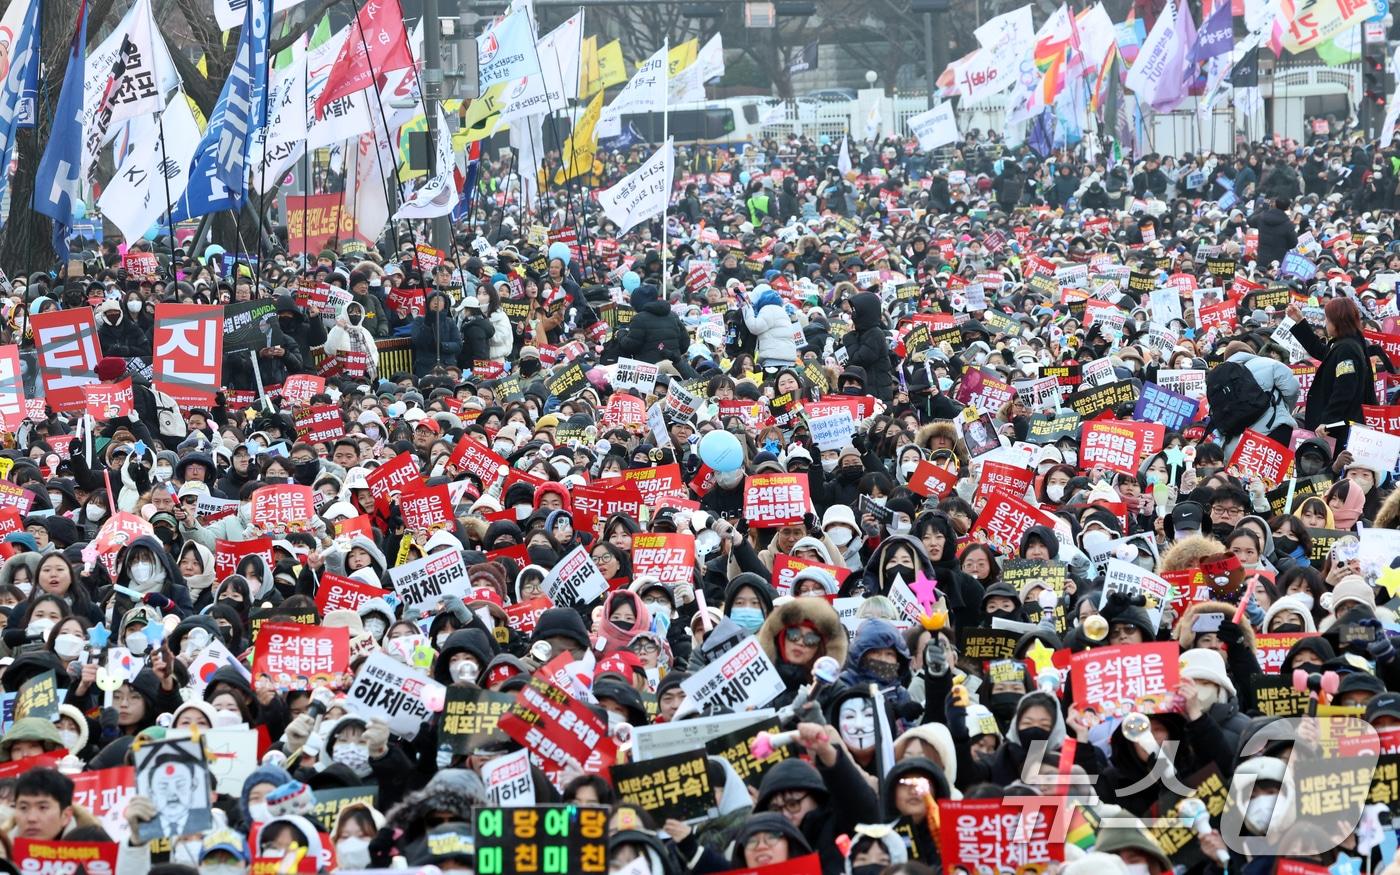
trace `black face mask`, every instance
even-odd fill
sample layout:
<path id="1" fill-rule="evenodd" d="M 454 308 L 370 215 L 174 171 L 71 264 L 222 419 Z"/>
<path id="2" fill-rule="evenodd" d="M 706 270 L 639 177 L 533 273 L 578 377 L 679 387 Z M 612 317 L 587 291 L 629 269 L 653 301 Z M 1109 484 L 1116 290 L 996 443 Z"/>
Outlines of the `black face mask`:
<path id="1" fill-rule="evenodd" d="M 1028 747 L 1038 741 L 1048 741 L 1050 736 L 1050 731 L 1039 727 L 1031 727 L 1018 730 L 1018 736 L 1020 744 L 1024 747 Z"/>
<path id="2" fill-rule="evenodd" d="M 1301 663 L 1295 663 L 1293 669 L 1295 671 L 1300 669 L 1310 674 L 1323 672 L 1323 667 L 1321 664 L 1312 662 L 1305 662 Z"/>
<path id="3" fill-rule="evenodd" d="M 296 464 L 294 468 L 294 481 L 299 484 L 307 486 L 312 485 L 320 471 L 320 459 L 314 459 Z"/>
<path id="4" fill-rule="evenodd" d="M 1302 623 L 1287 622 L 1274 625 L 1271 631 L 1275 633 L 1293 633 L 1306 631 Z"/>
<path id="5" fill-rule="evenodd" d="M 992 695 L 990 702 L 987 706 L 1003 730 L 1010 725 L 1011 720 L 1015 717 L 1017 707 L 1022 697 L 1022 693 L 998 693 Z"/>
<path id="6" fill-rule="evenodd" d="M 529 358 L 521 361 L 520 368 L 521 375 L 528 377 L 533 376 L 539 372 L 541 367 L 540 363 L 538 359 Z"/>
<path id="7" fill-rule="evenodd" d="M 884 569 L 884 580 L 887 582 L 892 582 L 895 576 L 899 575 L 906 584 L 913 582 L 916 576 L 914 570 L 906 565 L 888 565 Z"/>
<path id="8" fill-rule="evenodd" d="M 897 680 L 899 673 L 899 667 L 897 662 L 893 663 L 881 660 L 867 659 L 862 662 L 862 668 L 866 673 L 884 683 L 889 683 Z"/>
<path id="9" fill-rule="evenodd" d="M 1007 620 L 1014 620 L 1018 619 L 1018 612 L 1011 610 L 1000 610 L 991 612 L 988 614 L 989 618 L 1001 618 Z"/>
<path id="10" fill-rule="evenodd" d="M 1235 528 L 1229 523 L 1214 523 L 1211 528 L 1211 532 L 1214 537 L 1223 541 L 1227 539 L 1230 533 Z"/>
<path id="11" fill-rule="evenodd" d="M 1274 540 L 1278 552 L 1283 555 L 1290 555 L 1298 546 L 1298 541 L 1292 538 L 1288 538 L 1276 536 Z"/>
<path id="12" fill-rule="evenodd" d="M 845 483 L 851 483 L 857 481 L 864 473 L 864 467 L 847 466 L 838 467 L 838 478 Z"/>

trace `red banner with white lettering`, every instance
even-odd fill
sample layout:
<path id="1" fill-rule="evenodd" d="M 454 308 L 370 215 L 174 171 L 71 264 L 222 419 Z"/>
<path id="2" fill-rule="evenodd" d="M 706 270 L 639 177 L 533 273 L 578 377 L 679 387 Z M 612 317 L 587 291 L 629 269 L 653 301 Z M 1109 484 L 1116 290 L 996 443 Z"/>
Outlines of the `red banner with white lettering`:
<path id="1" fill-rule="evenodd" d="M 792 582 L 798 573 L 811 568 L 819 569 L 832 576 L 839 587 L 851 573 L 851 569 L 844 566 L 839 566 L 799 559 L 785 554 L 777 554 L 773 556 L 772 579 L 775 590 L 781 595 L 791 595 Z"/>
<path id="2" fill-rule="evenodd" d="M 433 486 L 421 485 L 400 495 L 399 505 L 405 527 L 411 531 L 430 531 L 451 526 L 453 521 L 452 504 L 446 483 Z"/>
<path id="3" fill-rule="evenodd" d="M 1080 455 L 1080 467 L 1086 470 L 1099 467 L 1132 476 L 1137 474 L 1139 460 L 1145 455 L 1160 450 L 1165 434 L 1165 426 L 1160 423 L 1127 422 L 1110 420 L 1098 420 L 1085 424 Z"/>
<path id="4" fill-rule="evenodd" d="M 950 471 L 926 459 L 919 462 L 911 474 L 907 486 L 915 493 L 925 497 L 940 499 L 950 494 L 958 481 L 957 471 Z"/>
<path id="5" fill-rule="evenodd" d="M 308 407 L 295 414 L 295 423 L 300 440 L 310 443 L 319 443 L 337 440 L 345 435 L 344 419 L 340 408 L 335 403 Z"/>
<path id="6" fill-rule="evenodd" d="M 692 583 L 695 560 L 695 539 L 693 535 L 678 533 L 639 533 L 633 536 L 632 548 L 633 578 L 645 575 L 655 576 L 662 584 Z"/>
<path id="7" fill-rule="evenodd" d="M 353 676 L 350 670 L 349 629 L 343 626 L 333 627 L 314 626 L 298 623 L 264 622 L 258 631 L 252 668 L 254 687 L 256 691 L 273 690 L 284 692 L 327 686 L 337 690 L 346 688 Z"/>
<path id="8" fill-rule="evenodd" d="M 59 310 L 33 314 L 30 318 L 46 400 L 49 407 L 60 412 L 82 412 L 86 406 L 86 398 L 82 387 L 98 382 L 94 370 L 102 355 L 91 308 L 81 307 L 75 309 Z"/>
<path id="9" fill-rule="evenodd" d="M 1294 454 L 1289 448 L 1253 430 L 1246 429 L 1229 461 L 1229 468 L 1239 473 L 1257 473 L 1271 484 L 1277 484 L 1283 481 L 1292 465 Z"/>
<path id="10" fill-rule="evenodd" d="M 231 541 L 216 538 L 215 547 L 216 579 L 221 581 L 229 575 L 236 573 L 238 564 L 247 556 L 258 555 L 270 566 L 272 562 L 272 538 L 266 536 L 247 540 Z M 261 585 L 261 581 L 249 581 L 255 589 Z"/>
<path id="11" fill-rule="evenodd" d="M 323 572 L 318 585 L 316 599 L 317 606 L 323 617 L 328 612 L 334 610 L 348 610 L 357 611 L 366 601 L 386 595 L 387 591 L 359 581 L 355 579 Z"/>
<path id="12" fill-rule="evenodd" d="M 970 533 L 976 538 L 996 546 L 1002 553 L 1015 553 L 1025 532 L 1035 525 L 1043 525 L 1053 529 L 1057 518 L 1016 497 L 994 493 L 987 501 Z"/>
<path id="13" fill-rule="evenodd" d="M 198 405 L 212 404 L 215 394 L 223 385 L 223 312 L 220 306 L 158 303 L 156 308 L 153 338 L 154 386 L 181 404 Z"/>
<path id="14" fill-rule="evenodd" d="M 312 487 L 294 484 L 280 484 L 258 488 L 252 496 L 251 523 L 265 531 L 285 531 L 303 529 L 316 513 Z"/>
<path id="15" fill-rule="evenodd" d="M 1072 655 L 1070 664 L 1075 705 L 1081 709 L 1092 707 L 1103 717 L 1115 712 L 1120 715 L 1136 710 L 1149 714 L 1168 709 L 1168 700 L 1176 691 L 1179 684 L 1180 646 L 1174 641 L 1092 648 Z"/>
<path id="16" fill-rule="evenodd" d="M 366 480 L 378 507 L 387 513 L 391 499 L 424 484 L 419 468 L 416 456 L 407 452 L 403 452 L 376 468 L 367 475 Z"/>
<path id="17" fill-rule="evenodd" d="M 131 416 L 134 411 L 134 393 L 132 381 L 130 377 L 115 383 L 100 383 L 92 384 L 82 387 L 86 400 L 86 413 L 100 422 L 110 418 Z"/>
<path id="18" fill-rule="evenodd" d="M 296 408 L 306 406 L 313 395 L 324 392 L 326 384 L 325 378 L 310 374 L 297 374 L 288 377 L 283 384 L 282 395 L 284 404 L 290 408 Z"/>
<path id="19" fill-rule="evenodd" d="M 1064 832 L 1052 829 L 1058 808 L 1053 804 L 1026 807 L 1004 799 L 972 799 L 968 800 L 938 800 L 941 857 L 945 872 L 1011 872 L 1032 871 L 1035 865 L 1064 859 Z"/>
<path id="20" fill-rule="evenodd" d="M 1005 495 L 1023 498 L 1034 477 L 1034 472 L 1022 467 L 1002 462 L 987 462 L 982 465 L 975 499 L 984 501 L 992 495 Z"/>
<path id="21" fill-rule="evenodd" d="M 115 872 L 119 846 L 115 841 L 46 841 L 15 837 L 12 858 L 20 872 L 48 875 L 72 875 L 81 871 L 87 875 L 110 875 Z"/>
<path id="22" fill-rule="evenodd" d="M 0 418 L 6 431 L 16 431 L 26 417 L 26 403 L 18 345 L 11 344 L 0 347 Z"/>
<path id="23" fill-rule="evenodd" d="M 350 38 L 346 40 L 330 70 L 327 83 L 316 103 L 315 111 L 318 118 L 323 117 L 325 108 L 333 101 L 374 85 L 375 76 L 414 66 L 399 0 L 380 0 L 364 4 L 359 10 Z"/>
<path id="24" fill-rule="evenodd" d="M 805 515 L 811 511 L 811 505 L 808 488 L 808 475 L 804 473 L 762 474 L 751 475 L 746 478 L 743 508 L 744 517 L 751 527 L 769 528 L 802 523 Z"/>

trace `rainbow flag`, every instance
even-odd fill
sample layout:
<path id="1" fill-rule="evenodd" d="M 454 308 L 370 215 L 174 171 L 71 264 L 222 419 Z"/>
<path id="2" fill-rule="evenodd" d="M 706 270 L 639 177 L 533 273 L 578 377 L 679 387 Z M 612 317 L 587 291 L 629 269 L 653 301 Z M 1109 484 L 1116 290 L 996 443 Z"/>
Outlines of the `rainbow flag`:
<path id="1" fill-rule="evenodd" d="M 1085 807 L 1078 803 L 1071 803 L 1071 811 L 1065 839 L 1067 844 L 1071 844 L 1083 850 L 1090 850 L 1096 844 L 1097 817 L 1091 820 L 1091 816 Z"/>

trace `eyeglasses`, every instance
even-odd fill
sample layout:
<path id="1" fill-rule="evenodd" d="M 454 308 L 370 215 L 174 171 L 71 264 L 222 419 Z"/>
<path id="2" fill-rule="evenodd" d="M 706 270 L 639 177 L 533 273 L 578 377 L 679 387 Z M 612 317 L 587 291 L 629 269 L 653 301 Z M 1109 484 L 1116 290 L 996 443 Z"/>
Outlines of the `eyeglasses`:
<path id="1" fill-rule="evenodd" d="M 756 832 L 745 841 L 745 848 L 748 849 L 762 847 L 774 847 L 785 838 L 777 833 L 767 832 Z"/>
<path id="2" fill-rule="evenodd" d="M 639 655 L 650 655 L 659 654 L 660 648 L 658 644 L 649 640 L 640 640 L 632 644 L 630 648 L 633 652 Z"/>
<path id="3" fill-rule="evenodd" d="M 809 647 L 818 647 L 821 643 L 821 636 L 816 632 L 799 627 L 790 627 L 785 630 L 784 636 L 786 641 L 790 643 L 799 644 Z"/>
<path id="4" fill-rule="evenodd" d="M 1216 505 L 1211 507 L 1211 513 L 1212 517 L 1218 517 L 1224 519 L 1234 519 L 1242 517 L 1245 512 L 1243 508 L 1235 506 L 1224 506 Z"/>
<path id="5" fill-rule="evenodd" d="M 784 797 L 775 797 L 770 803 L 769 809 L 776 812 L 786 812 L 797 813 L 801 808 L 804 803 L 810 796 L 805 793 L 800 793 L 796 795 L 791 795 Z"/>

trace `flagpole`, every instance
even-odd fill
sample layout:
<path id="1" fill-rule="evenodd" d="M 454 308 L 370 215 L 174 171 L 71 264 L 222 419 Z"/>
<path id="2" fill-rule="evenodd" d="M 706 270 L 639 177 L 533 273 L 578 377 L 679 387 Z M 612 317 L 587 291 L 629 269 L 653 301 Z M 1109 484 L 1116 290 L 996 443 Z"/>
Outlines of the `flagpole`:
<path id="1" fill-rule="evenodd" d="M 667 190 L 663 201 L 661 247 L 661 259 L 662 280 L 661 299 L 665 302 L 669 297 L 668 286 L 669 272 L 668 255 L 668 218 L 667 211 L 671 194 L 672 181 L 668 180 Z M 669 138 L 669 37 L 663 40 L 663 138 L 662 149 L 666 148 Z"/>
<path id="2" fill-rule="evenodd" d="M 303 187 L 303 265 L 308 267 L 310 259 L 307 236 L 307 222 L 309 211 L 309 196 L 313 185 L 314 165 L 314 157 L 311 150 L 308 146 L 304 150 L 302 159 L 304 180 Z M 304 90 L 302 103 L 304 124 L 308 134 L 314 118 L 306 118 L 306 105 L 309 92 L 309 40 L 308 51 L 303 52 L 303 82 Z M 342 206 L 336 217 L 343 211 L 343 198 Z"/>
<path id="3" fill-rule="evenodd" d="M 263 147 L 261 151 L 259 181 L 257 196 L 258 223 L 257 228 L 258 252 L 258 263 L 255 273 L 255 282 L 261 270 L 261 263 L 264 256 L 264 225 L 266 209 L 266 177 L 268 138 L 267 126 L 271 91 L 271 73 L 272 53 L 265 45 L 262 94 L 261 101 L 263 105 L 261 123 Z M 271 0 L 264 0 L 266 9 L 267 27 L 271 28 L 273 13 L 273 5 Z"/>
<path id="4" fill-rule="evenodd" d="M 175 272 L 175 232 L 173 220 L 173 206 L 169 181 L 169 176 L 164 169 L 168 160 L 166 152 L 165 135 L 163 124 L 164 109 L 158 117 L 158 128 L 160 140 L 161 158 L 161 174 L 164 185 L 167 209 L 165 214 L 167 228 L 169 235 L 169 245 L 171 262 L 170 267 L 170 273 L 173 279 Z M 176 94 L 179 99 L 184 99 L 183 91 L 177 89 Z"/>

